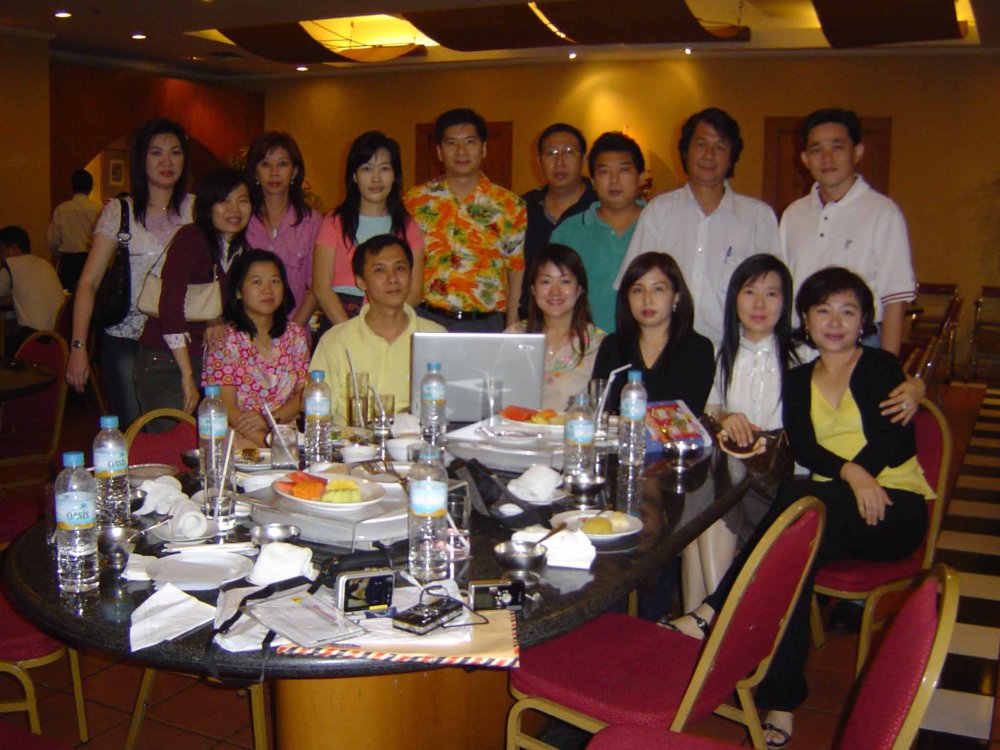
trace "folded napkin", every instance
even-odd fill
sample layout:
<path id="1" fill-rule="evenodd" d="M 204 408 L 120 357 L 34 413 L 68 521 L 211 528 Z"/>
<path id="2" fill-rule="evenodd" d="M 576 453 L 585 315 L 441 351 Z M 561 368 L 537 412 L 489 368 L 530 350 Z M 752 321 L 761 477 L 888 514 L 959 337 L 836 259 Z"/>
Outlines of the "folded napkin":
<path id="1" fill-rule="evenodd" d="M 143 505 L 135 513 L 139 515 L 147 515 L 153 513 L 164 515 L 168 514 L 179 500 L 188 499 L 187 495 L 182 492 L 180 484 L 176 478 L 166 476 L 151 480 L 145 480 L 139 487 L 146 495 Z"/>
<path id="2" fill-rule="evenodd" d="M 150 577 L 147 571 L 147 566 L 158 558 L 153 556 L 131 553 L 128 558 L 123 574 L 124 579 L 132 581 L 149 581 Z"/>
<path id="3" fill-rule="evenodd" d="M 217 633 L 213 641 L 221 648 L 230 652 L 241 652 L 259 650 L 268 632 L 268 628 L 251 617 L 242 616 L 234 623 L 226 634 Z M 260 585 L 233 589 L 221 592 L 217 603 L 214 627 L 218 628 L 232 616 L 245 597 L 261 589 Z M 279 635 L 272 641 L 272 648 L 290 643 L 289 640 Z"/>
<path id="4" fill-rule="evenodd" d="M 215 614 L 215 607 L 200 601 L 168 583 L 151 596 L 133 612 L 130 639 L 131 648 L 133 652 L 182 635 L 212 621 Z"/>
<path id="5" fill-rule="evenodd" d="M 528 502 L 541 503 L 549 501 L 554 491 L 562 482 L 562 478 L 560 474 L 550 467 L 536 464 L 532 466 L 521 475 L 509 482 L 508 489 L 517 497 Z"/>
<path id="6" fill-rule="evenodd" d="M 400 437 L 419 436 L 421 432 L 420 427 L 419 418 L 412 414 L 402 412 L 395 415 L 391 430 L 393 437 Z"/>
<path id="7" fill-rule="evenodd" d="M 596 556 L 596 550 L 592 542 L 582 531 L 565 529 L 544 541 L 543 545 L 547 548 L 546 564 L 550 567 L 561 567 L 587 570 Z M 532 526 L 513 533 L 512 540 L 536 542 L 550 530 L 543 527 L 537 526 Z"/>
<path id="8" fill-rule="evenodd" d="M 205 536 L 208 526 L 207 518 L 199 507 L 193 502 L 186 498 L 179 500 L 174 505 L 171 519 L 168 525 L 171 534 L 174 539 L 193 539 Z"/>
<path id="9" fill-rule="evenodd" d="M 586 570 L 572 570 L 565 568 L 555 568 L 547 567 L 540 575 L 542 582 L 551 586 L 558 590 L 560 594 L 566 595 L 581 589 L 595 578 Z"/>
<path id="10" fill-rule="evenodd" d="M 253 584 L 263 586 L 298 576 L 314 577 L 314 572 L 311 563 L 312 549 L 283 542 L 273 542 L 263 547 L 248 579 Z"/>

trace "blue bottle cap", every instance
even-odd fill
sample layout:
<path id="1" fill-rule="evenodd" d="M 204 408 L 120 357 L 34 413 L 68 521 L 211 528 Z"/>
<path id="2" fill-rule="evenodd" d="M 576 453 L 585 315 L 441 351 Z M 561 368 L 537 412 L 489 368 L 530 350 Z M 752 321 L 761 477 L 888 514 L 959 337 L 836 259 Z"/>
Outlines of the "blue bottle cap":
<path id="1" fill-rule="evenodd" d="M 642 372 L 639 370 L 628 370 L 628 381 L 630 382 L 637 381 L 641 381 L 642 376 Z"/>
<path id="2" fill-rule="evenodd" d="M 102 430 L 113 429 L 117 429 L 119 426 L 119 421 L 117 415 L 105 415 L 100 417 L 100 427 Z"/>
<path id="3" fill-rule="evenodd" d="M 214 397 L 220 395 L 221 391 L 221 386 L 212 384 L 214 385 L 205 385 L 205 395 L 208 397 Z"/>
<path id="4" fill-rule="evenodd" d="M 427 366 L 427 371 L 431 373 L 437 373 L 441 372 L 441 364 L 438 362 L 429 362 Z"/>
<path id="5" fill-rule="evenodd" d="M 63 455 L 63 466 L 67 468 L 76 468 L 84 466 L 84 456 L 83 452 L 75 451 L 70 452 L 65 452 Z"/>
<path id="6" fill-rule="evenodd" d="M 311 380 L 315 382 L 322 382 L 325 378 L 325 372 L 321 370 L 312 370 L 309 374 Z"/>

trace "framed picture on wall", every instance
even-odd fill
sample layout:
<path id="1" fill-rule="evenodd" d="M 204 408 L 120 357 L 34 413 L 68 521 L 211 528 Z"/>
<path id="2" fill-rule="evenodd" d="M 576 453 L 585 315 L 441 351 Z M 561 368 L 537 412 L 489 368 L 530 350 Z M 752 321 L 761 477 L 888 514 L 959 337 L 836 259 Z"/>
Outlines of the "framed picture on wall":
<path id="1" fill-rule="evenodd" d="M 127 154 L 124 149 L 109 148 L 103 151 L 103 176 L 101 194 L 104 201 L 110 200 L 120 193 L 128 190 L 128 175 Z"/>

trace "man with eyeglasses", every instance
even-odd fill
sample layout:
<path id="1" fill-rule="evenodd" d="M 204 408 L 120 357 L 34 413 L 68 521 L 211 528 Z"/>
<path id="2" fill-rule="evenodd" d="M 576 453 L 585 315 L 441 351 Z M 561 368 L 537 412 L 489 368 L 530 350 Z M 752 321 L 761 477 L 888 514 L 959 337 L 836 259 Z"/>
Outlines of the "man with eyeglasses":
<path id="1" fill-rule="evenodd" d="M 551 233 L 559 223 L 569 217 L 583 212 L 598 199 L 590 180 L 581 175 L 587 148 L 586 140 L 580 130 L 571 125 L 559 122 L 550 125 L 543 130 L 537 141 L 538 165 L 546 184 L 522 195 L 527 207 L 527 231 L 525 239 L 525 268 L 529 265 L 535 254 L 548 243 Z M 521 309 L 525 310 L 527 290 L 523 291 Z"/>

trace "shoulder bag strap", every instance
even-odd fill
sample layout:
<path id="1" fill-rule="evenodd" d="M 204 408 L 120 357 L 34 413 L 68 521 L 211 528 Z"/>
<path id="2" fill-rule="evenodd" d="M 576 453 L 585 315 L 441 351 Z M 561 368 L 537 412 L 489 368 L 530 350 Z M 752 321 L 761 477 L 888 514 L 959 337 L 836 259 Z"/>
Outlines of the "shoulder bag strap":
<path id="1" fill-rule="evenodd" d="M 118 198 L 120 206 L 120 224 L 117 238 L 119 249 L 127 252 L 131 237 L 130 230 L 130 206 L 128 201 L 124 197 Z"/>

